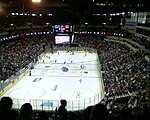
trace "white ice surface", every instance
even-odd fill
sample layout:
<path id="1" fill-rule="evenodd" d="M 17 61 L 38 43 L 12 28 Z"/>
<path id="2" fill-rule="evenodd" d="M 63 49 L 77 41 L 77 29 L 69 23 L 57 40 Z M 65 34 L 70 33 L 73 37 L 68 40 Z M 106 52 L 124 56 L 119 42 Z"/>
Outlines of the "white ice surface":
<path id="1" fill-rule="evenodd" d="M 99 72 L 97 60 L 97 55 L 93 53 L 89 53 L 86 55 L 83 53 L 76 53 L 73 55 L 69 52 L 70 53 L 64 52 L 59 52 L 59 55 L 58 53 L 50 54 L 50 53 L 45 56 L 39 64 L 36 65 L 32 71 L 32 76 L 29 76 L 29 73 L 25 76 L 14 86 L 3 95 L 6 96 L 10 96 L 11 98 L 24 99 L 26 103 L 27 102 L 32 99 L 49 100 L 58 100 L 62 99 L 71 100 L 84 99 L 92 97 L 96 94 L 100 93 L 101 89 L 99 74 Z M 66 67 L 68 68 L 68 72 L 64 72 L 62 71 L 62 67 Z M 39 78 L 42 80 L 35 82 L 33 81 L 37 78 Z M 76 97 L 78 93 L 80 93 L 80 97 Z M 81 63 L 84 67 L 82 70 L 81 67 Z M 44 63 L 42 62 L 44 59 Z M 63 63 L 66 62 L 65 64 Z"/>

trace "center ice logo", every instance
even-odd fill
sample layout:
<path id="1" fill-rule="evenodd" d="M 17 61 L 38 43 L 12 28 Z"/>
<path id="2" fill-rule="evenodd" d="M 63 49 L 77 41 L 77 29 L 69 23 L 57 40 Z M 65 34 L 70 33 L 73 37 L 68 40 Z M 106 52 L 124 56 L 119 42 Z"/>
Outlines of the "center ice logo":
<path id="1" fill-rule="evenodd" d="M 69 69 L 66 67 L 62 67 L 62 71 L 64 72 L 68 72 Z"/>

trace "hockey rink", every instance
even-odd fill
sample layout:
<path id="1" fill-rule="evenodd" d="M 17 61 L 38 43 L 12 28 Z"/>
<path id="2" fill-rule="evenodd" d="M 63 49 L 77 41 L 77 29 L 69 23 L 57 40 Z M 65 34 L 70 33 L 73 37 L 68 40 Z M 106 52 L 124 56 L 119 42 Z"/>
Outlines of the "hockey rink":
<path id="1" fill-rule="evenodd" d="M 98 59 L 97 54 L 95 53 L 83 52 L 85 51 L 75 52 L 58 51 L 55 53 L 48 53 L 42 58 L 39 61 L 34 67 L 35 68 L 31 70 L 23 77 L 12 87 L 2 96 L 9 96 L 14 100 L 14 104 L 17 104 L 18 101 L 19 105 L 20 105 L 26 102 L 30 102 L 34 107 L 35 101 L 36 101 L 36 110 L 43 102 L 49 100 L 53 102 L 44 103 L 42 110 L 45 104 L 47 104 L 49 108 L 50 107 L 58 107 L 59 105 L 58 103 L 53 101 L 60 101 L 61 99 L 65 99 L 68 101 L 73 101 L 88 100 L 94 97 L 100 93 L 101 93 L 102 89 L 100 79 L 100 71 Z M 90 101 L 85 101 L 84 104 L 88 106 Z M 98 102 L 102 98 L 96 98 Z"/>

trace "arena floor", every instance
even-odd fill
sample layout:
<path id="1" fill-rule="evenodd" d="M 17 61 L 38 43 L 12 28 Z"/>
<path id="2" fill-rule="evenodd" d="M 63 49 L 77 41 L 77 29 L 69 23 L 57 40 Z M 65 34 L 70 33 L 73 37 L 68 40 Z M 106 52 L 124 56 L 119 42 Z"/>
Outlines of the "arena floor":
<path id="1" fill-rule="evenodd" d="M 65 99 L 68 101 L 78 101 L 83 100 L 85 101 L 81 103 L 85 105 L 82 107 L 84 107 L 88 106 L 90 101 L 90 104 L 94 104 L 102 99 L 100 98 L 102 97 L 96 98 L 95 98 L 97 94 L 100 94 L 102 90 L 100 79 L 100 71 L 97 54 L 95 53 L 89 53 L 84 51 L 76 52 L 69 52 L 59 51 L 56 53 L 47 53 L 32 70 L 27 73 L 21 80 L 7 91 L 3 96 L 9 96 L 14 99 L 14 107 L 18 107 L 25 102 L 29 102 L 35 106 L 35 100 L 37 105 L 42 103 L 36 101 L 44 101 L 49 100 L 54 101 L 58 101 L 61 99 Z M 55 106 L 59 106 L 59 104 L 54 102 L 52 104 L 52 101 L 50 106 L 49 104 L 51 103 L 45 103 L 48 107 Z M 80 106 L 78 105 L 69 105 L 72 106 Z M 36 110 L 38 108 L 36 104 Z M 42 108 L 40 109 L 43 109 L 43 105 Z"/>

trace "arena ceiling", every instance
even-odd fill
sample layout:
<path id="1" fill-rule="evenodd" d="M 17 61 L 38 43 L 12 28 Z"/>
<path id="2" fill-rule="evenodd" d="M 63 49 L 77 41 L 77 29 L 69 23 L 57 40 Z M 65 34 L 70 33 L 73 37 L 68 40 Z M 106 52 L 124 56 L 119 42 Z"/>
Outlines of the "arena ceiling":
<path id="1" fill-rule="evenodd" d="M 0 0 L 0 17 L 2 16 L 6 16 L 11 13 L 40 13 L 45 14 L 49 13 L 53 14 L 53 19 L 56 20 L 56 19 L 59 21 L 68 21 L 68 19 L 69 19 L 74 22 L 76 22 L 80 20 L 87 21 L 92 21 L 93 23 L 100 20 L 99 19 L 99 18 L 93 18 L 93 14 L 106 14 L 126 12 L 145 12 L 150 10 L 149 7 L 148 0 L 41 0 L 41 2 L 39 3 L 33 3 L 32 0 Z"/>
<path id="2" fill-rule="evenodd" d="M 6 11 L 11 12 L 21 12 L 23 8 L 24 10 L 25 8 L 26 12 L 32 11 L 34 9 L 44 12 L 44 11 L 48 12 L 48 11 L 63 10 L 61 11 L 65 10 L 67 12 L 76 12 L 80 13 L 84 12 L 95 13 L 119 12 L 130 11 L 148 11 L 149 4 L 147 4 L 148 2 L 148 0 L 41 0 L 41 2 L 39 3 L 33 3 L 32 0 L 0 0 L 0 6 L 6 9 Z"/>

